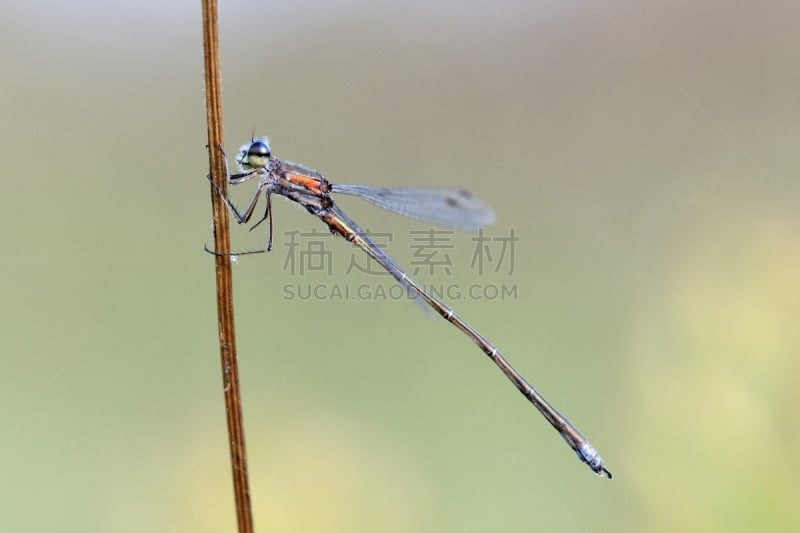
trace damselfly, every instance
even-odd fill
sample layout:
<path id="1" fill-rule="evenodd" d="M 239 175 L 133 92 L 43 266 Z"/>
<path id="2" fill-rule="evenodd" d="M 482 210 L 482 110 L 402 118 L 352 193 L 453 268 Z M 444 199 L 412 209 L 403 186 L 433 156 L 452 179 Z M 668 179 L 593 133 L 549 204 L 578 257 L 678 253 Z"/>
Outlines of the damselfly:
<path id="1" fill-rule="evenodd" d="M 600 476 L 613 477 L 597 451 L 572 423 L 562 415 L 516 370 L 497 348 L 460 317 L 449 307 L 412 278 L 400 267 L 369 237 L 367 233 L 336 205 L 330 194 L 337 193 L 357 196 L 377 206 L 404 216 L 456 229 L 473 230 L 481 228 L 494 221 L 494 211 L 467 191 L 442 188 L 385 188 L 357 185 L 339 185 L 331 183 L 319 173 L 298 164 L 280 160 L 272 155 L 267 139 L 254 139 L 240 149 L 236 159 L 241 172 L 228 177 L 229 184 L 240 184 L 254 179 L 258 180 L 257 189 L 246 209 L 241 214 L 231 200 L 218 189 L 239 224 L 247 223 L 252 217 L 261 193 L 265 193 L 266 205 L 264 215 L 250 229 L 269 219 L 269 235 L 266 249 L 248 253 L 268 252 L 272 247 L 272 194 L 281 195 L 297 203 L 324 222 L 332 233 L 342 237 L 361 249 L 384 268 L 414 297 L 430 307 L 461 331 L 479 347 L 558 432 L 584 463 Z"/>

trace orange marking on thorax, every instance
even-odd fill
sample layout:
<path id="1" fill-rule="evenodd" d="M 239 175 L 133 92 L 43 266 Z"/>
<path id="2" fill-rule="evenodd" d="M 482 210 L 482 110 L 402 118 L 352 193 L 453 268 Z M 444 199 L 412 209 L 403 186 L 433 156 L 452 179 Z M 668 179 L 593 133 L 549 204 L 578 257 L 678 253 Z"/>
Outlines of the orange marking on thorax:
<path id="1" fill-rule="evenodd" d="M 314 192 L 320 193 L 322 192 L 320 189 L 321 184 L 320 179 L 296 173 L 286 172 L 285 175 L 286 179 L 294 183 Z"/>

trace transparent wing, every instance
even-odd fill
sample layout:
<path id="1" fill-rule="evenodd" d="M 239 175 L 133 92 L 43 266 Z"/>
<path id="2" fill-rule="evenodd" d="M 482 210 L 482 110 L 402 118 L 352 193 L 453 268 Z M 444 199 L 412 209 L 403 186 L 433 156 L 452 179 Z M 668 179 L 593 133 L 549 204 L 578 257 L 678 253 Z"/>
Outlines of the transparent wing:
<path id="1" fill-rule="evenodd" d="M 357 196 L 383 209 L 414 219 L 450 228 L 468 231 L 480 229 L 495 221 L 495 213 L 487 204 L 467 191 L 458 189 L 414 187 L 384 188 L 361 185 L 333 185 L 331 192 Z"/>

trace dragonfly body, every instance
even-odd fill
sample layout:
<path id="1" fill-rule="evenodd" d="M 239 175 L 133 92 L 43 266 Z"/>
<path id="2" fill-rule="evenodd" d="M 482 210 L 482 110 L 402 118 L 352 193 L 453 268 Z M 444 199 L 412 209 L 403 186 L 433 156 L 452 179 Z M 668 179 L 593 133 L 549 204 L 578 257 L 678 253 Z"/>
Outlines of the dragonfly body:
<path id="1" fill-rule="evenodd" d="M 280 161 L 272 174 L 275 178 L 275 192 L 293 200 L 308 208 L 309 202 L 313 205 L 319 203 L 319 208 L 324 209 L 334 204 L 330 196 L 331 184 L 321 174 L 292 163 Z M 313 209 L 307 209 L 313 214 L 318 216 L 321 214 Z"/>
<path id="2" fill-rule="evenodd" d="M 242 172 L 229 176 L 229 183 L 238 184 L 255 178 L 259 179 L 256 193 L 245 211 L 241 214 L 227 197 L 222 196 L 240 224 L 250 220 L 261 193 L 265 194 L 267 204 L 265 214 L 253 227 L 265 220 L 270 219 L 269 241 L 265 252 L 272 248 L 271 195 L 278 194 L 296 202 L 324 222 L 333 234 L 341 236 L 362 250 L 389 272 L 411 295 L 431 308 L 461 331 L 479 347 L 560 434 L 581 460 L 597 474 L 611 478 L 611 474 L 596 450 L 574 425 L 562 415 L 517 371 L 495 346 L 459 316 L 447 305 L 414 280 L 371 239 L 364 230 L 335 204 L 332 192 L 358 196 L 382 208 L 413 218 L 460 229 L 478 229 L 494 220 L 494 214 L 489 207 L 466 191 L 450 189 L 412 188 L 382 188 L 359 185 L 336 185 L 331 183 L 320 173 L 297 164 L 284 161 L 272 156 L 266 140 L 257 139 L 242 147 L 236 159 Z"/>

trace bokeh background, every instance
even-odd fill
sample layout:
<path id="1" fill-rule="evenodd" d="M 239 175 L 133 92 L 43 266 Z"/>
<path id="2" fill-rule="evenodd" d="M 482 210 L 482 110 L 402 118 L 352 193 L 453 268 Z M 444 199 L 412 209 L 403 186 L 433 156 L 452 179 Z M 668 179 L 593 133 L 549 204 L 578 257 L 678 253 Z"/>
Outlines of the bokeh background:
<path id="1" fill-rule="evenodd" d="M 800 337 L 800 89 L 798 3 L 634 0 L 505 2 L 224 2 L 220 12 L 228 156 L 254 132 L 270 135 L 275 154 L 322 170 L 333 182 L 464 187 L 493 204 L 499 217 L 486 236 L 518 235 L 512 271 L 469 268 L 475 245 L 468 234 L 452 236 L 451 272 L 418 273 L 423 282 L 460 288 L 514 286 L 516 298 L 457 298 L 452 303 L 593 440 L 615 475 L 613 482 L 594 477 L 475 347 L 441 319 L 428 320 L 413 304 L 383 299 L 286 298 L 286 287 L 387 287 L 387 279 L 345 269 L 354 251 L 339 238 L 299 236 L 300 246 L 321 242 L 332 255 L 332 272 L 299 273 L 286 266 L 288 231 L 324 230 L 316 219 L 282 201 L 275 204 L 276 250 L 235 264 L 236 315 L 255 518 L 259 531 L 387 532 L 392 531 L 786 531 L 800 526 L 798 389 Z M 218 355 L 213 259 L 201 248 L 211 240 L 199 2 L 4 2 L 0 8 L 0 146 L 2 150 L 2 355 L 0 371 L 0 528 L 4 531 L 233 531 L 235 526 Z M 427 228 L 347 197 L 342 205 L 372 231 L 391 232 L 390 253 L 403 265 L 414 263 L 411 231 Z M 235 228 L 233 246 L 244 250 L 262 245 L 265 231 Z"/>

